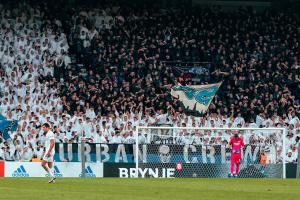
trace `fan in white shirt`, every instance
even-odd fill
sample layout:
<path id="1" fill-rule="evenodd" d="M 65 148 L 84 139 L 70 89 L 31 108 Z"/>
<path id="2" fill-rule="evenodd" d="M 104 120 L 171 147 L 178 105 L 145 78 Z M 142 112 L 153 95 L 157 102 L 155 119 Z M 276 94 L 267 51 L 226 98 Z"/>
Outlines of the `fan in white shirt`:
<path id="1" fill-rule="evenodd" d="M 192 143 L 196 145 L 202 145 L 203 144 L 202 141 L 202 137 L 201 139 L 200 134 L 198 130 L 197 129 L 195 133 L 192 137 Z"/>
<path id="2" fill-rule="evenodd" d="M 262 123 L 264 120 L 264 114 L 263 113 L 259 113 L 261 114 L 257 115 L 256 119 L 256 123 L 258 127 L 262 125 Z"/>
<path id="3" fill-rule="evenodd" d="M 289 124 L 293 124 L 295 126 L 298 122 L 299 124 L 299 118 L 296 116 L 295 111 L 293 111 L 288 115 L 290 122 L 289 120 Z"/>
<path id="4" fill-rule="evenodd" d="M 285 159 L 286 161 L 286 163 L 295 163 L 297 158 L 297 155 L 292 152 L 292 150 L 289 150 L 287 155 Z"/>
<path id="5" fill-rule="evenodd" d="M 124 134 L 124 143 L 127 144 L 135 144 L 136 141 L 134 140 L 136 140 L 133 135 L 133 131 L 130 131 L 129 134 L 126 132 Z"/>
<path id="6" fill-rule="evenodd" d="M 124 139 L 121 135 L 120 137 L 120 131 L 118 130 L 116 130 L 116 132 L 114 136 L 112 138 L 110 142 L 110 143 L 115 144 L 120 144 L 124 143 Z"/>
<path id="7" fill-rule="evenodd" d="M 34 155 L 36 155 L 38 159 L 42 159 L 43 153 L 43 149 L 41 145 L 38 145 L 34 151 Z"/>
<path id="8" fill-rule="evenodd" d="M 91 119 L 92 120 L 97 117 L 96 116 L 96 115 L 93 108 L 90 108 L 86 110 L 86 117 Z"/>
<path id="9" fill-rule="evenodd" d="M 183 131 L 181 131 L 180 130 L 179 135 L 180 136 L 176 137 L 176 144 L 181 145 L 185 145 L 190 143 L 190 140 L 185 136 Z"/>
<path id="10" fill-rule="evenodd" d="M 234 122 L 234 126 L 237 127 L 239 123 L 241 126 L 242 124 L 242 128 L 244 126 L 245 122 L 245 121 L 240 112 L 239 112 L 237 117 L 235 118 Z"/>
<path id="11" fill-rule="evenodd" d="M 105 138 L 100 130 L 97 130 L 95 135 L 93 137 L 93 142 L 96 143 L 107 143 L 107 142 L 106 138 Z"/>
<path id="12" fill-rule="evenodd" d="M 71 125 L 70 127 L 69 125 L 65 131 L 63 139 L 65 143 L 66 142 L 67 143 L 72 142 L 73 138 L 74 140 L 73 134 L 71 129 Z"/>
<path id="13" fill-rule="evenodd" d="M 156 118 L 156 122 L 159 124 L 167 124 L 168 120 L 167 121 L 168 115 L 169 114 L 164 114 L 164 111 L 162 110 L 161 109 L 160 113 Z"/>
<path id="14" fill-rule="evenodd" d="M 32 159 L 33 155 L 33 151 L 31 147 L 29 146 L 25 146 L 27 147 L 23 148 L 23 150 L 20 156 L 20 160 L 23 161 L 30 161 Z"/>
<path id="15" fill-rule="evenodd" d="M 138 136 L 139 145 L 140 144 L 145 144 L 146 142 L 146 138 L 144 134 L 139 133 Z"/>
<path id="16" fill-rule="evenodd" d="M 102 132 L 104 136 L 105 137 L 109 139 L 110 141 L 112 136 L 113 130 L 114 129 L 112 129 L 107 125 L 105 121 L 102 122 L 102 127 L 100 129 Z"/>

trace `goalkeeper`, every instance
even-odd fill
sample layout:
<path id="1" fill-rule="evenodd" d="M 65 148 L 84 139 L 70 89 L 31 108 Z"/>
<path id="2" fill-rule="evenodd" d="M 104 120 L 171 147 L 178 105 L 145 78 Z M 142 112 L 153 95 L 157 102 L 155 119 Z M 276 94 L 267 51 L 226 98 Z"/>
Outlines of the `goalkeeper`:
<path id="1" fill-rule="evenodd" d="M 230 163 L 231 163 L 230 172 L 229 176 L 232 177 L 236 177 L 238 176 L 241 160 L 241 156 L 242 150 L 244 147 L 244 142 L 242 138 L 240 136 L 239 138 L 238 132 L 235 132 L 234 135 L 234 137 L 232 137 L 229 143 L 229 148 L 231 148 L 231 152 Z M 236 170 L 234 174 L 234 167 L 236 164 Z"/>

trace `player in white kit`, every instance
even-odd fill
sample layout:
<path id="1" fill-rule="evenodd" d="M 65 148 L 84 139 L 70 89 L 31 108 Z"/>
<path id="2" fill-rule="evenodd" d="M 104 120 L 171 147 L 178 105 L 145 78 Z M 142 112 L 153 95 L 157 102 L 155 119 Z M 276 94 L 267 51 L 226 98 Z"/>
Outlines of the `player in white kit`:
<path id="1" fill-rule="evenodd" d="M 49 175 L 50 177 L 50 179 L 48 183 L 55 183 L 55 180 L 56 178 L 52 169 L 54 160 L 55 148 L 55 140 L 54 133 L 50 130 L 50 126 L 48 123 L 44 123 L 42 126 L 43 132 L 44 130 L 45 140 L 44 153 L 42 161 L 42 166 Z"/>

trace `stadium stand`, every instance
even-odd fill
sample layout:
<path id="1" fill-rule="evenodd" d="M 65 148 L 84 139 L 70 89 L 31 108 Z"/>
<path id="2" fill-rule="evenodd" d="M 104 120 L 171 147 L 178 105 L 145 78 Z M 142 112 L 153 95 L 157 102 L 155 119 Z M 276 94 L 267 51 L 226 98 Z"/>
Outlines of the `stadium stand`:
<path id="1" fill-rule="evenodd" d="M 1 5 L 1 45 L 0 49 L 1 75 L 0 86 L 1 90 L 0 113 L 9 120 L 19 120 L 18 131 L 10 133 L 11 140 L 1 140 L 0 158 L 7 160 L 31 160 L 33 156 L 42 157 L 43 135 L 39 126 L 46 121 L 53 125 L 57 142 L 73 143 L 81 140 L 82 135 L 88 142 L 103 143 L 133 143 L 136 136 L 135 129 L 136 125 L 153 126 L 168 124 L 173 126 L 216 127 L 284 127 L 288 129 L 287 141 L 288 162 L 295 162 L 297 157 L 297 147 L 300 137 L 300 111 L 299 98 L 300 90 L 299 41 L 300 37 L 299 16 L 295 14 L 280 13 L 268 11 L 257 13 L 252 9 L 240 9 L 234 12 L 225 12 L 218 7 L 200 9 L 193 13 L 185 9 L 137 9 L 115 5 L 95 9 L 75 8 L 66 13 L 66 17 L 61 20 L 50 16 L 46 7 L 35 7 L 21 5 L 12 10 Z M 214 83 L 223 82 L 206 115 L 186 111 L 179 101 L 170 96 L 170 90 L 173 85 L 180 84 L 185 85 Z M 187 67 L 201 66 L 201 70 L 195 79 L 186 71 Z M 253 144 L 259 145 L 261 139 L 257 136 L 253 138 Z M 147 142 L 147 137 L 141 136 L 140 143 Z M 210 64 L 202 67 L 204 62 Z M 193 142 L 187 138 L 186 143 Z M 224 141 L 209 141 L 213 143 Z"/>

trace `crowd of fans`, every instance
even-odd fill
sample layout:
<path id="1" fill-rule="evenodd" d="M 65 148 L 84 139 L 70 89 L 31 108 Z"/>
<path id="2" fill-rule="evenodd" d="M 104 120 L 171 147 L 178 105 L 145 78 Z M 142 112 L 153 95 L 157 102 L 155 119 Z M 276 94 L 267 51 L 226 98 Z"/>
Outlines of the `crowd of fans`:
<path id="1" fill-rule="evenodd" d="M 0 37 L 0 61 L 1 65 L 0 76 L 1 103 L 0 108 L 1 114 L 8 120 L 19 120 L 19 124 L 17 132 L 11 134 L 11 139 L 5 141 L 1 137 L 1 144 L 0 157 L 10 160 L 17 160 L 21 157 L 26 160 L 30 160 L 32 156 L 33 152 L 39 155 L 43 151 L 41 140 L 40 129 L 37 129 L 39 123 L 39 119 L 46 114 L 63 111 L 58 89 L 50 85 L 55 81 L 43 79 L 43 77 L 53 76 L 55 68 L 63 64 L 67 66 L 71 63 L 68 53 L 69 46 L 66 36 L 61 29 L 62 23 L 57 19 L 51 19 L 45 7 L 38 6 L 34 7 L 25 4 L 21 4 L 13 9 L 0 5 L 1 18 Z"/>
<path id="2" fill-rule="evenodd" d="M 249 9 L 241 9 L 235 12 L 223 12 L 220 8 L 202 9 L 193 12 L 183 9 L 134 9 L 127 7 L 111 6 L 94 9 L 74 9 L 66 13 L 67 17 L 62 20 L 53 17 L 45 7 L 23 5 L 14 9 L 1 8 L 0 54 L 1 70 L 0 89 L 1 87 L 0 112 L 9 120 L 19 120 L 18 130 L 11 134 L 11 140 L 1 141 L 0 157 L 10 160 L 30 160 L 33 155 L 40 158 L 43 153 L 43 134 L 40 128 L 41 124 L 47 122 L 51 123 L 56 136 L 56 141 L 69 143 L 80 142 L 82 135 L 88 142 L 101 143 L 134 143 L 136 135 L 135 129 L 136 125 L 155 126 L 166 124 L 173 126 L 218 127 L 286 127 L 288 131 L 286 149 L 293 158 L 291 162 L 296 160 L 300 123 L 299 119 L 300 111 L 299 99 L 300 95 L 300 53 L 300 31 L 298 15 L 266 11 L 260 15 Z M 214 83 L 223 81 L 206 114 L 202 116 L 186 111 L 180 102 L 169 95 L 171 87 L 178 84 L 187 85 Z M 195 79 L 185 72 L 177 74 L 171 65 L 165 64 L 170 61 L 180 63 L 210 62 L 210 68 Z M 276 143 L 280 148 L 282 135 L 274 134 L 260 140 L 265 134 L 250 134 L 247 140 L 251 145 Z M 199 144 L 222 144 L 228 141 L 225 136 L 218 140 L 217 135 L 210 136 L 211 132 L 199 133 Z M 195 143 L 196 133 L 183 135 L 179 130 L 178 137 L 190 138 L 179 140 L 179 144 Z M 140 133 L 140 143 L 149 141 L 146 133 Z"/>

